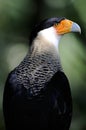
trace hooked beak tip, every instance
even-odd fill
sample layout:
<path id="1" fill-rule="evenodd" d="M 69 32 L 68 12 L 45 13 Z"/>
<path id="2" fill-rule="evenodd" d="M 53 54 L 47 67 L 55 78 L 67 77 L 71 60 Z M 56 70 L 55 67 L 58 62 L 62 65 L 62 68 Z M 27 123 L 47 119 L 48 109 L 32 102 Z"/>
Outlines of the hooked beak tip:
<path id="1" fill-rule="evenodd" d="M 73 22 L 71 30 L 71 32 L 79 32 L 81 35 L 81 29 L 79 25 L 77 23 Z"/>

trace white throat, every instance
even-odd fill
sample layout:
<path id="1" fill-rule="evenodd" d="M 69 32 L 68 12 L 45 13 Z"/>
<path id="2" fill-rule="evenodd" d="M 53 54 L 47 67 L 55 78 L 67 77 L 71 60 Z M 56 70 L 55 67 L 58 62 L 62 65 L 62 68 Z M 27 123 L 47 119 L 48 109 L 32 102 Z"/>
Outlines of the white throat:
<path id="1" fill-rule="evenodd" d="M 57 50 L 58 48 L 59 42 L 61 37 L 62 36 L 57 34 L 55 29 L 53 28 L 55 27 L 51 27 L 47 29 L 45 29 L 39 32 L 39 35 L 42 35 L 49 43 L 54 45 L 56 48 Z"/>

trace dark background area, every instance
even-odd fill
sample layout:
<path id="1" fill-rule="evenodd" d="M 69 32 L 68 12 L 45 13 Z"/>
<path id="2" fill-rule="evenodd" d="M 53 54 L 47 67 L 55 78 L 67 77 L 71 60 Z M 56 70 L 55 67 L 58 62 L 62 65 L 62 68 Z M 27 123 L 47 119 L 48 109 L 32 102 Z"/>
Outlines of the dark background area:
<path id="1" fill-rule="evenodd" d="M 86 0 L 0 0 L 0 130 L 5 130 L 4 126 L 3 111 L 2 106 L 3 94 L 4 86 L 8 73 L 17 66 L 24 57 L 26 54 L 28 50 L 29 36 L 34 24 L 35 24 L 42 20 L 46 18 L 63 16 L 69 19 L 78 23 L 81 27 L 82 32 L 80 36 L 80 34 L 68 34 L 64 35 L 62 39 L 59 47 L 61 60 L 64 71 L 66 74 L 69 80 L 71 88 L 73 100 L 73 117 L 70 130 L 86 130 Z"/>

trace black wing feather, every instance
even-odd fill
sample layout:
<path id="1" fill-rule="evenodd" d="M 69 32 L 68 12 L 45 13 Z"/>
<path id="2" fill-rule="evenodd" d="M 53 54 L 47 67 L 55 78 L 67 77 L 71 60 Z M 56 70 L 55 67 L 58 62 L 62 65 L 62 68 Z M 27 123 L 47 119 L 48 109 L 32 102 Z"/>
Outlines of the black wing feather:
<path id="1" fill-rule="evenodd" d="M 6 130 L 24 130 L 22 129 L 29 130 L 33 130 L 34 128 L 40 130 L 48 129 L 53 130 L 69 130 L 70 125 L 71 121 L 72 113 L 72 101 L 70 89 L 69 84 L 67 78 L 64 73 L 59 71 L 53 76 L 50 82 L 46 83 L 46 85 L 44 89 L 42 89 L 39 95 L 32 98 L 28 98 L 28 89 L 24 88 L 23 85 L 21 86 L 18 85 L 17 76 L 15 73 L 16 72 L 13 72 L 10 74 L 9 75 L 5 86 L 3 102 L 4 117 L 5 117 Z"/>

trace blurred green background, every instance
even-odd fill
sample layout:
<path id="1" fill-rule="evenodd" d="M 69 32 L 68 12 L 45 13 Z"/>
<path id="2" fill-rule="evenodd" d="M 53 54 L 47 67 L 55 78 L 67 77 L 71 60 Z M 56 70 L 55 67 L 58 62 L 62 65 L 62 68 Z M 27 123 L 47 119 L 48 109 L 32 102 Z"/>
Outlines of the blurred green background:
<path id="1" fill-rule="evenodd" d="M 0 130 L 5 130 L 4 126 L 3 111 L 2 106 L 3 94 L 4 86 L 8 73 L 19 64 L 26 54 L 28 50 L 29 36 L 30 33 L 33 27 L 33 25 L 46 18 L 58 16 L 63 16 L 76 22 L 80 25 L 82 30 L 82 34 L 68 34 L 64 35 L 62 39 L 59 47 L 62 64 L 64 71 L 69 79 L 72 93 L 73 101 L 73 116 L 70 130 L 86 130 L 86 0 L 0 0 Z"/>

